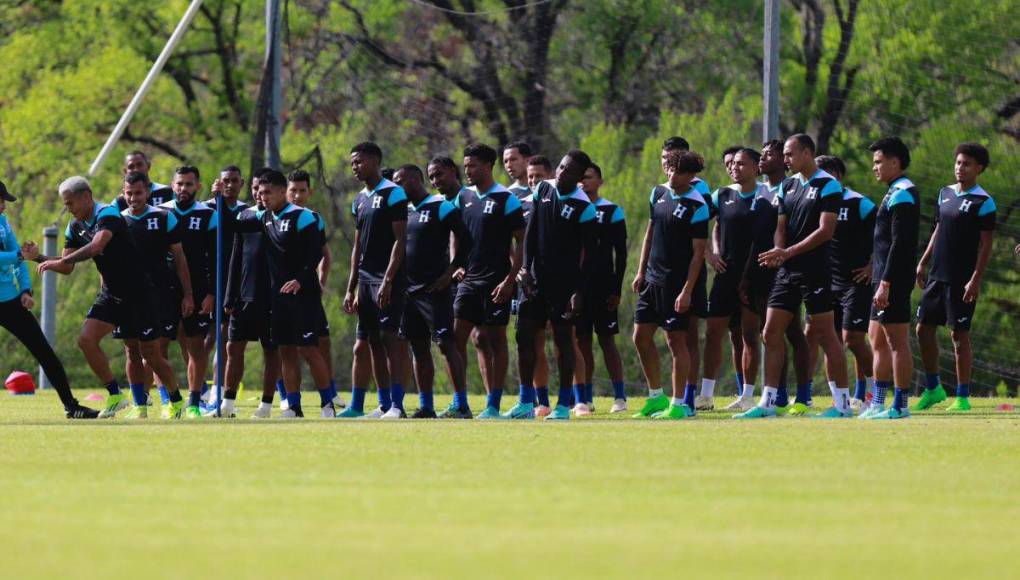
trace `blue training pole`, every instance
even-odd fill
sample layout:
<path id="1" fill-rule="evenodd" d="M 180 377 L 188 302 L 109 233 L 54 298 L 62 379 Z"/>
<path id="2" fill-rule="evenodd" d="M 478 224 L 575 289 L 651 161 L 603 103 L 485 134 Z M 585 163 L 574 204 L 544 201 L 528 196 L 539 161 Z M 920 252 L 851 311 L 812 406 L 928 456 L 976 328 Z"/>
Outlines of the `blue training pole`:
<path id="1" fill-rule="evenodd" d="M 220 417 L 223 394 L 224 368 L 224 351 L 222 342 L 223 290 L 223 256 L 224 200 L 221 192 L 216 194 L 216 215 L 217 225 L 216 229 L 215 286 L 215 312 L 214 316 L 215 326 L 215 349 L 216 353 L 215 380 L 216 407 L 215 416 Z"/>

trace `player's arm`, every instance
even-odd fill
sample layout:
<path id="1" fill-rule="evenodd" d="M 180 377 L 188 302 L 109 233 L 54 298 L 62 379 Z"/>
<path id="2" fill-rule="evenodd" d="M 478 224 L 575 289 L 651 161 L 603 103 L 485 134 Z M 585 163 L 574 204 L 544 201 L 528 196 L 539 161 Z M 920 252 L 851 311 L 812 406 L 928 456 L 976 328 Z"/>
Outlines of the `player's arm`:
<path id="1" fill-rule="evenodd" d="M 975 269 L 970 279 L 966 284 L 963 299 L 967 303 L 975 302 L 979 295 L 981 282 L 990 258 L 993 244 L 993 236 L 996 218 L 995 204 L 991 198 L 983 203 L 979 213 L 980 226 L 981 230 L 978 249 L 978 254 Z"/>
<path id="2" fill-rule="evenodd" d="M 693 251 L 691 261 L 688 268 L 687 278 L 679 296 L 675 299 L 674 310 L 678 313 L 686 312 L 690 307 L 694 290 L 702 270 L 707 243 L 705 238 L 694 238 L 692 241 L 692 247 Z"/>
<path id="3" fill-rule="evenodd" d="M 639 263 L 636 275 L 632 283 L 632 289 L 635 293 L 640 292 L 644 284 L 645 275 L 650 254 L 653 232 L 653 225 L 651 220 L 649 220 L 643 240 L 639 259 Z"/>
<path id="4" fill-rule="evenodd" d="M 393 281 L 403 263 L 406 252 L 406 204 L 404 204 L 404 221 L 393 221 L 391 225 L 395 239 L 391 252 L 390 259 L 386 270 L 384 274 L 384 278 L 380 287 L 378 299 L 380 308 L 384 309 L 388 306 L 392 289 Z"/>
<path id="5" fill-rule="evenodd" d="M 426 291 L 433 292 L 443 290 L 450 285 L 456 272 L 466 264 L 471 247 L 470 235 L 457 210 L 451 210 L 447 215 L 441 215 L 440 219 L 448 226 L 449 230 L 451 262 L 441 276 L 428 287 Z"/>
<path id="6" fill-rule="evenodd" d="M 721 236 L 719 223 L 717 219 L 713 226 L 712 233 L 711 250 L 706 252 L 706 258 L 708 262 L 717 273 L 724 273 L 726 270 L 726 264 L 721 255 Z"/>
<path id="7" fill-rule="evenodd" d="M 861 250 L 866 252 L 869 259 L 865 265 L 852 271 L 854 282 L 860 284 L 871 284 L 873 276 L 873 258 L 874 234 L 877 210 L 873 205 L 873 209 L 868 214 L 862 223 L 861 227 L 864 234 L 862 242 L 863 246 Z"/>
<path id="8" fill-rule="evenodd" d="M 920 259 L 916 268 L 916 283 L 919 288 L 923 288 L 927 282 L 928 266 L 932 257 L 937 237 L 941 228 L 936 224 L 925 250 Z"/>
<path id="9" fill-rule="evenodd" d="M 491 297 L 494 303 L 501 304 L 506 302 L 510 299 L 515 287 L 517 276 L 521 271 L 523 263 L 524 242 L 525 228 L 520 228 L 513 231 L 513 237 L 514 243 L 510 255 L 510 270 L 504 280 L 500 282 L 492 292 Z"/>
<path id="10" fill-rule="evenodd" d="M 228 270 L 226 289 L 224 301 L 224 309 L 229 315 L 239 302 L 242 258 L 244 241 L 242 235 L 235 235 L 231 255 L 231 259 Z"/>
<path id="11" fill-rule="evenodd" d="M 321 251 L 322 245 L 317 229 L 311 225 L 301 228 L 299 223 L 299 229 L 296 247 L 296 253 L 303 261 L 297 271 L 295 278 L 283 284 L 280 291 L 284 294 L 296 294 L 303 288 L 313 288 L 318 282 L 317 268 L 322 256 Z"/>
<path id="12" fill-rule="evenodd" d="M 794 257 L 808 252 L 831 240 L 835 232 L 837 223 L 837 212 L 825 210 L 820 214 L 819 227 L 801 241 L 787 248 L 777 247 L 763 253 L 764 259 L 763 263 L 776 268 L 786 261 Z M 776 239 L 779 235 L 777 230 Z M 783 221 L 782 216 L 779 221 Z"/>
<path id="13" fill-rule="evenodd" d="M 610 245 L 614 254 L 614 267 L 612 283 L 616 293 L 610 296 L 610 302 L 608 306 L 610 310 L 614 309 L 618 306 L 620 298 L 622 294 L 622 286 L 627 264 L 627 233 L 626 224 L 622 217 L 622 210 L 621 213 L 621 219 L 613 223 L 609 229 Z"/>
<path id="14" fill-rule="evenodd" d="M 785 260 L 789 258 L 788 251 L 786 247 L 786 230 L 788 222 L 788 217 L 784 214 L 780 213 L 777 219 L 777 224 L 773 239 L 773 248 L 761 253 L 757 258 L 759 265 L 769 268 L 778 268 Z M 835 213 L 831 215 L 835 218 Z"/>
<path id="15" fill-rule="evenodd" d="M 318 265 L 318 278 L 320 286 L 324 291 L 328 282 L 328 279 L 332 264 L 332 257 L 330 249 L 327 245 L 323 244 L 321 247 L 322 257 Z"/>
<path id="16" fill-rule="evenodd" d="M 359 259 L 361 251 L 360 230 L 355 228 L 354 239 L 351 252 L 349 278 L 343 304 L 344 311 L 349 314 L 356 312 L 356 293 L 358 284 L 359 272 Z"/>
<path id="17" fill-rule="evenodd" d="M 51 259 L 41 255 L 35 260 L 42 262 L 38 268 L 38 272 L 54 271 L 63 274 L 69 274 L 73 271 L 75 264 L 91 259 L 95 256 L 101 254 L 113 237 L 113 232 L 107 229 L 100 229 L 89 243 L 78 249 L 72 249 L 65 248 L 61 257 L 57 259 Z"/>
<path id="18" fill-rule="evenodd" d="M 186 317 L 193 313 L 194 303 L 190 274 L 188 267 L 187 261 L 181 242 L 170 243 L 169 249 L 173 257 L 177 276 L 180 282 L 182 291 L 182 300 L 181 311 L 182 317 Z"/>

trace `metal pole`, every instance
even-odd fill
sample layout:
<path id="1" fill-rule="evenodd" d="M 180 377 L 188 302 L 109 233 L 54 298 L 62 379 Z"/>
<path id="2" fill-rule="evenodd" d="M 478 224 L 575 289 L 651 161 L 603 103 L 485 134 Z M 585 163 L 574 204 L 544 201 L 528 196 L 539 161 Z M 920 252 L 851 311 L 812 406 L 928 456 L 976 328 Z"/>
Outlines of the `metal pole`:
<path id="1" fill-rule="evenodd" d="M 180 41 L 189 25 L 197 13 L 204 0 L 193 0 L 147 75 L 98 155 L 88 170 L 88 176 L 93 176 L 120 138 L 135 113 L 173 51 Z"/>
<path id="2" fill-rule="evenodd" d="M 780 138 L 779 129 L 779 97 L 780 43 L 780 0 L 766 0 L 764 10 L 764 45 L 763 90 L 764 113 L 763 117 L 763 141 Z"/>
<path id="3" fill-rule="evenodd" d="M 215 313 L 214 317 L 215 329 L 215 385 L 214 385 L 216 400 L 215 416 L 220 417 L 223 395 L 225 355 L 224 357 L 222 328 L 224 285 L 223 274 L 224 220 L 224 205 L 225 201 L 221 192 L 216 193 L 216 217 L 217 221 L 216 234 L 215 285 Z"/>
<path id="4" fill-rule="evenodd" d="M 41 327 L 44 335 L 51 346 L 55 347 L 56 333 L 56 285 L 57 281 L 55 272 L 47 271 L 42 275 L 41 306 Z M 52 225 L 43 229 L 43 255 L 52 256 L 57 254 L 57 241 L 58 229 Z M 40 365 L 39 372 L 39 389 L 47 389 L 50 385 L 48 378 Z"/>
<path id="5" fill-rule="evenodd" d="M 269 110 L 270 115 L 266 124 L 266 157 L 268 166 L 275 169 L 281 169 L 280 143 L 281 135 L 282 90 L 281 73 L 280 36 L 281 29 L 280 0 L 266 0 L 266 56 L 268 64 L 267 70 L 271 72 L 271 84 Z"/>

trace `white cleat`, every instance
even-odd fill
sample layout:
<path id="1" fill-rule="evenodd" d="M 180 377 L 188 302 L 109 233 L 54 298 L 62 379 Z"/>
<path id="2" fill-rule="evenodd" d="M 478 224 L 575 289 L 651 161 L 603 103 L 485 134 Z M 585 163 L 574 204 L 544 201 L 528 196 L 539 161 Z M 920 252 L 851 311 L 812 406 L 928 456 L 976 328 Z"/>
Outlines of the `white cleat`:
<path id="1" fill-rule="evenodd" d="M 281 413 L 281 418 L 286 419 L 297 419 L 302 418 L 295 414 L 297 413 L 289 408 Z"/>
<path id="2" fill-rule="evenodd" d="M 268 403 L 260 402 L 259 406 L 253 414 L 252 419 L 267 419 L 271 418 L 272 405 Z"/>
<path id="3" fill-rule="evenodd" d="M 855 414 L 860 414 L 862 411 L 867 409 L 867 405 L 866 402 L 856 398 L 850 398 L 849 405 Z"/>
<path id="4" fill-rule="evenodd" d="M 380 420 L 394 420 L 406 418 L 406 413 L 402 410 L 392 405 L 391 408 L 380 416 L 379 417 Z"/>
<path id="5" fill-rule="evenodd" d="M 346 404 L 342 397 L 339 393 L 333 398 L 332 403 L 336 411 L 340 411 L 346 408 Z"/>
<path id="6" fill-rule="evenodd" d="M 114 406 L 103 410 L 99 412 L 98 417 L 99 419 L 108 418 L 112 418 L 116 416 L 116 413 L 126 409 L 132 405 L 127 395 L 121 401 Z"/>
<path id="7" fill-rule="evenodd" d="M 739 397 L 724 408 L 729 411 L 734 411 L 738 410 L 743 411 L 747 411 L 755 406 L 755 402 L 750 398 Z"/>
<path id="8" fill-rule="evenodd" d="M 626 412 L 628 411 L 627 399 L 615 399 L 613 404 L 610 410 L 610 414 L 614 414 Z"/>
<path id="9" fill-rule="evenodd" d="M 336 412 L 334 407 L 332 403 L 322 406 L 320 412 L 321 418 L 332 419 L 336 418 Z"/>
<path id="10" fill-rule="evenodd" d="M 573 407 L 572 412 L 575 417 L 581 417 L 592 416 L 593 412 L 586 403 L 578 403 Z"/>
<path id="11" fill-rule="evenodd" d="M 695 407 L 697 411 L 710 411 L 714 410 L 714 397 L 710 396 L 706 396 L 698 395 L 695 399 Z"/>
<path id="12" fill-rule="evenodd" d="M 279 409 L 282 411 L 287 411 L 289 408 L 289 403 L 285 396 L 284 398 L 281 398 L 279 405 Z"/>
<path id="13" fill-rule="evenodd" d="M 378 419 L 382 418 L 385 413 L 380 406 L 369 413 L 367 413 L 361 418 L 366 419 Z"/>

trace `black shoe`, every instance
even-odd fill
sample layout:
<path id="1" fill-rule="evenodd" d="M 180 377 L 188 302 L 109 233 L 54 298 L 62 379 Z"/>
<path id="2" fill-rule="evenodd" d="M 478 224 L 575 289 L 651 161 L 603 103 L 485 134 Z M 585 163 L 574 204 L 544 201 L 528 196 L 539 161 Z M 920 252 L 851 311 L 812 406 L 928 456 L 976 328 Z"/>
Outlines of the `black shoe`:
<path id="1" fill-rule="evenodd" d="M 432 409 L 427 409 L 419 408 L 412 414 L 411 419 L 433 419 L 437 418 L 436 412 Z"/>
<path id="2" fill-rule="evenodd" d="M 470 409 L 448 408 L 441 413 L 438 417 L 442 419 L 473 419 L 473 415 Z"/>
<path id="3" fill-rule="evenodd" d="M 79 405 L 75 407 L 65 409 L 65 414 L 67 419 L 97 419 L 100 411 Z"/>

